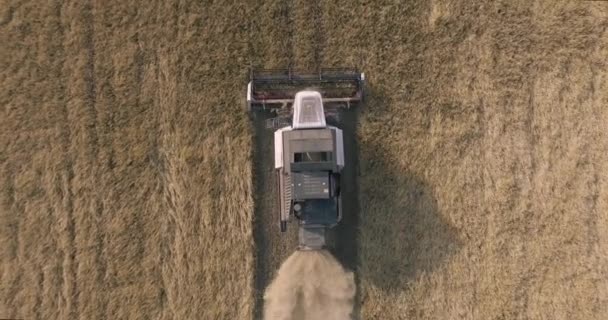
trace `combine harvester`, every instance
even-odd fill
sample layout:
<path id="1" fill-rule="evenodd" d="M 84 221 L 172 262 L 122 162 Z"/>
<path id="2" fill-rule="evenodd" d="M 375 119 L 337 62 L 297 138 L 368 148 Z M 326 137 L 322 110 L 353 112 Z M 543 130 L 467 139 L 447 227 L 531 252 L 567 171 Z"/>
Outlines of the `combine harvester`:
<path id="1" fill-rule="evenodd" d="M 326 231 L 336 226 L 342 219 L 342 197 L 340 191 L 340 176 L 346 160 L 344 154 L 343 133 L 339 127 L 339 109 L 350 108 L 364 100 L 364 74 L 352 69 L 323 69 L 317 73 L 300 73 L 289 70 L 272 70 L 252 71 L 247 89 L 247 110 L 255 115 L 256 112 L 272 112 L 276 116 L 267 122 L 267 127 L 275 129 L 274 136 L 274 164 L 276 172 L 279 195 L 279 224 L 281 232 L 285 232 L 289 221 L 294 217 L 299 221 L 299 250 L 320 250 L 326 247 Z"/>

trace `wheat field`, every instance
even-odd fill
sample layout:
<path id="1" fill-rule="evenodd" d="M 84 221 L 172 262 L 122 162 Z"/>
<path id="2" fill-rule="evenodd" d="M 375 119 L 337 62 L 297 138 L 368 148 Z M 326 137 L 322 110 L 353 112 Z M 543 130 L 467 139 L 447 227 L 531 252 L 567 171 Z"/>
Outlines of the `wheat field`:
<path id="1" fill-rule="evenodd" d="M 269 190 L 263 133 L 242 109 L 249 67 L 279 67 L 358 66 L 368 78 L 368 100 L 350 119 L 357 159 L 352 159 L 348 229 L 334 253 L 354 274 L 357 285 L 355 319 L 607 319 L 608 307 L 608 3 L 599 1 L 347 1 L 343 0 L 197 1 L 1 0 L 0 17 L 0 318 L 48 319 L 259 319 L 263 290 L 281 262 L 293 252 L 293 237 L 280 238 L 272 220 L 274 195 Z"/>

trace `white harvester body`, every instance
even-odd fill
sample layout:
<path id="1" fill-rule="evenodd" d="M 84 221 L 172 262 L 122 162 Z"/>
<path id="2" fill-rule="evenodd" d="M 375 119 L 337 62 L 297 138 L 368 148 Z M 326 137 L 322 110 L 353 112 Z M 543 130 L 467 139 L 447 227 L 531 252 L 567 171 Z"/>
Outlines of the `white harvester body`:
<path id="1" fill-rule="evenodd" d="M 342 220 L 341 174 L 345 164 L 345 156 L 343 132 L 340 128 L 328 124 L 328 119 L 334 116 L 338 119 L 339 109 L 349 109 L 352 104 L 360 102 L 363 98 L 363 89 L 364 75 L 353 70 L 341 69 L 329 69 L 316 74 L 297 74 L 290 71 L 276 72 L 272 70 L 252 73 L 251 80 L 247 87 L 247 108 L 251 111 L 271 111 L 277 114 L 271 123 L 273 127 L 278 128 L 274 132 L 274 166 L 277 177 L 278 204 L 280 228 L 282 232 L 286 231 L 287 223 L 295 216 L 299 226 L 299 250 L 316 250 L 326 247 L 325 235 L 327 230 L 336 226 Z"/>

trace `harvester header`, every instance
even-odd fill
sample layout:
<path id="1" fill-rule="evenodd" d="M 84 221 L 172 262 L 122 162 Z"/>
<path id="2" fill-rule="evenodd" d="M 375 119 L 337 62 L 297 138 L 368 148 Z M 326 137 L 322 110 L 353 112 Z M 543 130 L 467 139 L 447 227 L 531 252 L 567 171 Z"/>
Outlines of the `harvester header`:
<path id="1" fill-rule="evenodd" d="M 325 105 L 340 104 L 347 108 L 363 99 L 363 84 L 365 80 L 364 74 L 350 68 L 328 68 L 313 72 L 299 71 L 291 69 L 274 69 L 254 70 L 250 71 L 250 79 L 247 90 L 247 107 L 250 112 L 258 109 L 267 110 L 289 108 L 294 101 L 296 93 L 303 90 L 319 91 Z"/>

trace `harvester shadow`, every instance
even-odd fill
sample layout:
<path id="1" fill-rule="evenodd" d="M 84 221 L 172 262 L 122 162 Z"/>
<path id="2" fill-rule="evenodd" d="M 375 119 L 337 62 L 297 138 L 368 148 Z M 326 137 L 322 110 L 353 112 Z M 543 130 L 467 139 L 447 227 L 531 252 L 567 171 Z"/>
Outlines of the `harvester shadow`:
<path id="1" fill-rule="evenodd" d="M 358 233 L 359 227 L 359 185 L 358 181 L 359 163 L 359 151 L 357 134 L 359 109 L 354 108 L 352 109 L 344 110 L 340 112 L 340 122 L 339 126 L 343 131 L 345 162 L 341 177 L 342 207 L 343 217 L 339 224 L 330 233 L 329 251 L 334 255 L 344 268 L 354 273 L 356 285 L 358 286 L 359 279 L 357 270 L 359 263 L 358 257 L 359 247 Z M 355 305 L 359 305 L 360 297 L 359 290 L 356 290 Z M 357 310 L 355 310 L 355 315 L 357 315 Z"/>
<path id="2" fill-rule="evenodd" d="M 358 140 L 359 116 L 363 109 L 352 109 L 340 112 L 340 126 L 343 130 L 346 163 L 342 177 L 343 218 L 340 224 L 331 231 L 329 240 L 330 250 L 346 269 L 354 272 L 357 289 L 353 319 L 360 319 L 361 306 L 365 304 L 369 285 L 389 293 L 405 292 L 421 274 L 429 273 L 439 267 L 461 247 L 455 229 L 440 214 L 432 186 L 406 168 L 399 167 L 399 161 L 390 157 L 402 156 L 406 157 L 415 150 L 390 150 L 388 144 L 368 142 L 382 139 L 367 139 L 365 143 Z M 291 224 L 286 234 L 278 232 L 277 199 L 277 189 L 274 175 L 272 131 L 265 129 L 265 121 L 271 114 L 258 114 L 253 123 L 255 130 L 253 142 L 254 146 L 254 239 L 256 247 L 256 270 L 254 278 L 255 298 L 254 319 L 262 319 L 264 291 L 283 262 L 297 248 L 297 225 Z M 362 107 L 373 109 L 374 115 L 381 118 L 391 111 L 382 94 L 368 88 L 366 104 Z M 375 135 L 372 131 L 364 135 Z M 384 131 L 377 136 L 387 135 Z M 367 288 L 361 287 L 362 281 Z"/>
<path id="3" fill-rule="evenodd" d="M 357 254 L 358 250 L 357 245 L 359 204 L 358 199 L 359 190 L 358 185 L 358 157 L 357 126 L 358 111 L 355 109 L 341 111 L 339 127 L 343 130 L 344 151 L 345 157 L 345 164 L 341 176 L 341 182 L 342 208 L 343 216 L 338 226 L 332 229 L 329 235 L 329 250 L 342 264 L 346 268 L 352 271 L 356 270 L 358 259 Z"/>
<path id="4" fill-rule="evenodd" d="M 382 142 L 382 137 L 389 133 L 377 133 L 380 138 L 370 139 L 360 143 L 359 162 L 360 166 L 359 191 L 361 232 L 359 236 L 361 255 L 360 276 L 364 278 L 365 289 L 361 296 L 357 309 L 364 305 L 370 285 L 385 292 L 393 294 L 408 290 L 420 275 L 431 273 L 442 265 L 449 257 L 457 252 L 461 246 L 456 229 L 444 218 L 439 210 L 433 187 L 399 163 L 408 163 L 396 157 L 407 157 L 416 150 L 408 150 L 407 143 L 398 150 L 392 150 L 390 145 Z M 390 109 L 380 93 L 372 91 L 368 93 L 367 108 L 372 108 L 375 116 L 383 117 L 382 113 L 389 113 Z M 368 136 L 374 133 L 366 132 Z M 361 287 L 357 284 L 360 292 Z"/>

